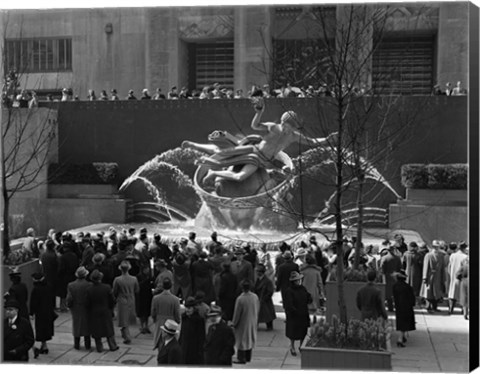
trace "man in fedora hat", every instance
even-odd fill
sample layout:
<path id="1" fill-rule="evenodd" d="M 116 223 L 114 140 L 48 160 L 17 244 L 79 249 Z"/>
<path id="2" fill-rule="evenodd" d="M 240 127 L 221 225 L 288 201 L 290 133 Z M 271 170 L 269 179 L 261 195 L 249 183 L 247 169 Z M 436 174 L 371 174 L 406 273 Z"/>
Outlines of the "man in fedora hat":
<path id="1" fill-rule="evenodd" d="M 396 255 L 397 250 L 395 246 L 390 246 L 386 255 L 381 258 L 380 264 L 380 268 L 382 273 L 384 277 L 385 287 L 385 296 L 387 303 L 388 310 L 392 312 L 394 311 L 393 292 L 392 293 L 393 284 L 397 281 L 393 273 L 399 272 L 402 266 L 400 257 Z"/>
<path id="2" fill-rule="evenodd" d="M 286 250 L 282 256 L 284 261 L 276 270 L 276 292 L 280 291 L 282 296 L 282 301 L 284 298 L 284 293 L 286 289 L 290 287 L 291 284 L 289 279 L 290 275 L 293 271 L 299 272 L 299 268 L 297 264 L 293 262 L 293 258 L 292 254 L 290 250 Z"/>
<path id="3" fill-rule="evenodd" d="M 232 328 L 227 325 L 222 319 L 222 308 L 216 305 L 212 305 L 209 312 L 207 314 L 207 320 L 209 327 L 205 341 L 205 365 L 210 366 L 232 366 L 232 357 L 235 352 L 234 348 L 235 344 L 235 336 Z"/>
<path id="4" fill-rule="evenodd" d="M 28 296 L 28 290 L 26 284 L 22 281 L 21 277 L 21 273 L 18 267 L 14 267 L 9 274 L 9 277 L 12 283 L 12 284 L 8 291 L 8 299 L 14 299 L 18 302 L 19 308 L 18 312 L 19 316 L 28 320 L 29 318 L 29 313 L 27 304 Z"/>
<path id="5" fill-rule="evenodd" d="M 131 339 L 129 326 L 136 322 L 136 317 L 135 302 L 139 292 L 139 286 L 137 278 L 129 274 L 129 270 L 131 269 L 131 265 L 128 260 L 124 260 L 120 263 L 119 268 L 122 274 L 114 279 L 113 286 L 113 294 L 118 306 L 118 325 L 120 328 L 124 344 L 131 344 Z"/>
<path id="6" fill-rule="evenodd" d="M 157 362 L 159 366 L 164 365 L 179 365 L 183 364 L 183 355 L 181 347 L 177 340 L 175 336 L 179 329 L 178 323 L 168 318 L 160 328 L 161 332 L 161 343 L 158 350 Z"/>
<path id="7" fill-rule="evenodd" d="M 3 361 L 9 362 L 14 361 L 28 361 L 29 357 L 28 352 L 30 348 L 34 345 L 34 334 L 29 320 L 19 316 L 19 305 L 17 301 L 13 299 L 9 299 L 4 306 L 5 312 L 5 316 L 3 328 Z"/>
<path id="8" fill-rule="evenodd" d="M 205 319 L 201 317 L 195 307 L 197 303 L 194 297 L 190 296 L 185 300 L 185 311 L 182 315 L 181 320 L 181 330 L 179 340 L 184 357 L 184 364 L 189 365 L 195 365 L 199 366 L 204 364 L 204 348 L 206 331 L 205 330 L 206 323 Z"/>
<path id="9" fill-rule="evenodd" d="M 67 296 L 66 301 L 67 305 L 70 309 L 72 316 L 72 334 L 74 337 L 74 348 L 78 350 L 80 349 L 80 337 L 84 337 L 85 347 L 88 351 L 91 347 L 91 333 L 89 325 L 86 297 L 88 288 L 91 288 L 91 283 L 87 281 L 88 270 L 82 266 L 77 269 L 75 275 L 77 279 L 73 282 L 69 283 L 67 289 Z"/>
<path id="10" fill-rule="evenodd" d="M 274 286 L 272 282 L 269 278 L 265 276 L 266 268 L 264 264 L 260 264 L 256 266 L 257 278 L 254 288 L 254 293 L 258 296 L 260 303 L 258 319 L 258 323 L 266 323 L 267 331 L 273 330 L 273 321 L 276 317 L 274 306 L 272 298 L 274 291 Z"/>
<path id="11" fill-rule="evenodd" d="M 253 283 L 254 279 L 253 268 L 250 262 L 246 261 L 244 258 L 246 252 L 244 249 L 237 245 L 234 253 L 236 257 L 236 260 L 231 262 L 231 272 L 236 276 L 239 287 L 243 281 L 247 280 Z M 238 291 L 240 292 L 240 288 Z"/>
<path id="12" fill-rule="evenodd" d="M 433 240 L 432 245 L 432 250 L 428 253 L 425 256 L 423 264 L 423 277 L 422 275 L 423 282 L 421 290 L 421 296 L 427 300 L 427 311 L 430 312 L 437 311 L 437 306 L 438 302 L 443 296 L 445 289 L 445 273 L 444 256 L 439 252 L 440 244 L 439 240 Z"/>

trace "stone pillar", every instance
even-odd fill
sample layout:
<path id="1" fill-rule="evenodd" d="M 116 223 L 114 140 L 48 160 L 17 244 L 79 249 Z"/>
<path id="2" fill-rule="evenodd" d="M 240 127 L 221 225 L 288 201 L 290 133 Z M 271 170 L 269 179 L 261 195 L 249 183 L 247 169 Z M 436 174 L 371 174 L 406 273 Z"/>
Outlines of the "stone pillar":
<path id="1" fill-rule="evenodd" d="M 234 52 L 234 89 L 243 89 L 245 93 L 254 84 L 262 85 L 269 82 L 270 77 L 271 63 L 269 59 L 269 54 L 272 50 L 271 39 L 272 15 L 271 16 L 272 8 L 265 6 L 257 6 L 251 7 L 244 6 L 236 8 L 234 17 L 235 21 Z"/>
<path id="2" fill-rule="evenodd" d="M 440 3 L 439 24 L 437 42 L 437 82 L 444 91 L 445 85 L 449 81 L 454 88 L 457 81 L 462 81 L 462 86 L 468 90 L 468 66 L 469 58 L 468 60 L 469 2 L 458 2 L 448 3 Z"/>

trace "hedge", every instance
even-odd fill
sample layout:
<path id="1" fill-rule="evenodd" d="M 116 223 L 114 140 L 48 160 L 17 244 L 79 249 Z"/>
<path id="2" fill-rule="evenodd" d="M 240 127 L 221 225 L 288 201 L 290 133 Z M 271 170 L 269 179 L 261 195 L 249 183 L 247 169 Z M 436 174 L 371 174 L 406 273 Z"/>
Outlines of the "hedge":
<path id="1" fill-rule="evenodd" d="M 118 163 L 108 163 L 94 162 L 96 163 L 80 164 L 68 164 L 64 165 L 58 164 L 50 164 L 48 171 L 48 179 L 50 184 L 119 184 L 118 167 Z"/>
<path id="2" fill-rule="evenodd" d="M 402 166 L 401 171 L 401 177 L 402 185 L 407 188 L 416 189 L 467 189 L 468 183 L 468 164 L 407 164 Z"/>

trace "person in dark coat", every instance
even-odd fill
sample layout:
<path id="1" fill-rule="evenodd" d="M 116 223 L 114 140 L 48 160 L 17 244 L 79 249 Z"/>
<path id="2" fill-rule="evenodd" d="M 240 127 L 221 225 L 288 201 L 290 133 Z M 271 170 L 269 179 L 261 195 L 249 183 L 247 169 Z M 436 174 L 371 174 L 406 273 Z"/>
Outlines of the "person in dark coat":
<path id="1" fill-rule="evenodd" d="M 12 284 L 8 291 L 9 299 L 11 298 L 15 299 L 18 303 L 19 307 L 19 311 L 18 312 L 19 316 L 29 321 L 29 315 L 27 303 L 28 299 L 28 290 L 26 284 L 22 282 L 21 275 L 18 268 L 14 268 L 12 272 L 8 274 L 12 283 Z"/>
<path id="2" fill-rule="evenodd" d="M 161 234 L 155 233 L 153 237 L 153 241 L 149 247 L 150 256 L 155 260 L 163 259 L 167 264 L 167 268 L 172 271 L 172 262 L 173 258 L 171 249 L 165 244 L 161 242 Z"/>
<path id="3" fill-rule="evenodd" d="M 183 362 L 187 365 L 203 365 L 204 361 L 205 328 L 205 319 L 200 316 L 195 308 L 196 302 L 194 297 L 188 297 L 185 303 L 185 312 L 181 318 L 181 329 L 179 341 L 183 354 Z"/>
<path id="4" fill-rule="evenodd" d="M 286 289 L 290 287 L 291 283 L 289 279 L 292 272 L 294 271 L 299 272 L 299 268 L 297 264 L 293 262 L 293 258 L 292 254 L 289 249 L 283 253 L 282 258 L 286 261 L 280 265 L 276 270 L 276 292 L 281 291 L 282 301 L 284 298 L 284 293 Z"/>
<path id="5" fill-rule="evenodd" d="M 249 280 L 253 285 L 254 279 L 253 268 L 251 263 L 245 260 L 244 256 L 245 256 L 246 252 L 242 247 L 237 246 L 235 251 L 235 255 L 237 259 L 231 262 L 231 266 L 230 268 L 232 273 L 236 276 L 238 285 L 237 295 L 241 292 L 240 284 L 245 280 Z"/>
<path id="6" fill-rule="evenodd" d="M 307 291 L 305 287 L 301 284 L 302 282 L 303 275 L 296 271 L 292 271 L 289 278 L 291 285 L 284 290 L 283 303 L 286 315 L 286 335 L 290 340 L 290 352 L 293 356 L 297 355 L 295 348 L 295 340 L 300 340 L 300 346 L 301 346 L 306 335 L 310 322 L 308 306 L 312 301 L 311 295 Z"/>
<path id="7" fill-rule="evenodd" d="M 381 258 L 380 268 L 384 276 L 385 284 L 385 298 L 387 302 L 387 306 L 389 311 L 394 312 L 393 301 L 393 296 L 392 291 L 393 285 L 396 281 L 396 279 L 393 275 L 401 270 L 401 261 L 400 257 L 395 254 L 396 248 L 392 246 L 388 248 L 388 253 Z"/>
<path id="8" fill-rule="evenodd" d="M 45 252 L 41 254 L 41 261 L 43 272 L 47 286 L 50 288 L 53 308 L 55 308 L 56 302 L 56 296 L 55 292 L 58 281 L 58 257 L 55 251 L 55 242 L 49 238 L 45 243 Z"/>
<path id="9" fill-rule="evenodd" d="M 54 307 L 51 303 L 51 290 L 47 284 L 44 275 L 41 273 L 35 273 L 32 275 L 33 281 L 33 287 L 30 299 L 30 315 L 35 317 L 35 340 L 42 343 L 40 348 L 34 348 L 34 357 L 37 358 L 39 354 L 48 354 L 49 350 L 48 351 L 47 341 L 50 341 L 54 335 L 54 322 L 58 315 L 54 312 Z"/>
<path id="10" fill-rule="evenodd" d="M 85 236 L 82 240 L 81 245 L 81 252 L 82 254 L 81 261 L 80 265 L 85 267 L 90 264 L 95 253 L 93 248 L 90 243 L 90 238 Z"/>
<path id="11" fill-rule="evenodd" d="M 201 290 L 205 294 L 204 301 L 208 304 L 215 300 L 215 294 L 212 275 L 213 271 L 213 267 L 211 263 L 207 261 L 207 254 L 201 251 L 199 260 L 192 263 L 191 268 L 191 272 L 193 287 L 193 292 L 196 293 Z"/>
<path id="12" fill-rule="evenodd" d="M 88 318 L 91 334 L 95 341 L 97 352 L 103 352 L 103 347 L 102 338 L 107 338 L 107 341 L 110 351 L 115 351 L 119 349 L 114 337 L 113 314 L 115 303 L 111 286 L 102 282 L 103 274 L 95 268 L 90 277 L 93 285 L 86 290 L 86 308 L 88 312 Z"/>
<path id="13" fill-rule="evenodd" d="M 190 269 L 190 260 L 187 260 L 183 254 L 179 253 L 175 258 L 172 264 L 173 270 L 173 294 L 176 296 L 181 296 L 182 299 L 186 300 L 186 298 L 192 295 L 192 289 Z"/>
<path id="14" fill-rule="evenodd" d="M 415 321 L 414 308 L 416 301 L 415 295 L 412 286 L 406 282 L 407 278 L 407 274 L 403 269 L 400 272 L 396 274 L 397 281 L 393 287 L 393 294 L 395 305 L 396 326 L 396 330 L 401 332 L 397 344 L 398 347 L 404 347 L 407 340 L 406 336 L 406 332 L 415 330 Z"/>
<path id="15" fill-rule="evenodd" d="M 34 344 L 34 334 L 29 320 L 19 316 L 19 303 L 14 299 L 10 299 L 4 304 L 5 312 L 5 316 L 3 328 L 3 361 L 8 362 L 14 362 L 18 361 L 23 362 L 27 362 L 29 359 L 28 351 Z"/>
<path id="16" fill-rule="evenodd" d="M 160 327 L 162 334 L 161 344 L 159 347 L 159 352 L 157 358 L 157 362 L 159 366 L 164 365 L 183 365 L 183 355 L 181 347 L 177 340 L 175 336 L 180 326 L 174 320 L 167 319 L 164 324 L 164 325 Z"/>
<path id="17" fill-rule="evenodd" d="M 407 280 L 406 281 L 412 288 L 416 297 L 419 297 L 421 287 L 422 283 L 423 263 L 423 258 L 418 252 L 418 246 L 416 242 L 410 242 L 408 249 L 404 254 L 402 258 L 403 267 L 407 276 Z"/>
<path id="18" fill-rule="evenodd" d="M 373 270 L 369 270 L 367 274 L 367 284 L 361 288 L 357 293 L 356 298 L 356 303 L 357 307 L 361 312 L 361 320 L 370 319 L 377 319 L 382 316 L 386 320 L 388 316 L 385 310 L 384 303 L 381 296 L 381 292 L 375 285 L 375 280 L 378 274 Z"/>
<path id="19" fill-rule="evenodd" d="M 222 310 L 219 306 L 213 305 L 207 315 L 209 327 L 205 342 L 205 366 L 232 366 L 232 357 L 235 352 L 234 345 L 235 347 L 235 337 L 233 329 L 226 324 L 224 320 L 222 320 Z"/>
<path id="20" fill-rule="evenodd" d="M 272 298 L 274 291 L 274 287 L 272 282 L 269 278 L 265 276 L 266 268 L 263 264 L 259 264 L 256 269 L 257 275 L 257 280 L 254 287 L 254 291 L 257 295 L 259 299 L 260 303 L 259 314 L 258 319 L 258 323 L 266 323 L 267 331 L 273 330 L 273 321 L 276 317 L 275 311 Z"/>
<path id="21" fill-rule="evenodd" d="M 236 298 L 238 295 L 238 282 L 236 276 L 231 272 L 230 267 L 230 262 L 227 261 L 222 264 L 223 270 L 220 275 L 220 281 L 218 299 L 218 304 L 223 311 L 223 318 L 227 321 L 231 321 L 233 317 L 234 310 Z"/>
<path id="22" fill-rule="evenodd" d="M 149 268 L 144 267 L 141 272 L 137 276 L 139 287 L 139 291 L 138 298 L 136 298 L 136 306 L 137 316 L 139 317 L 141 326 L 140 331 L 141 334 L 152 334 L 148 326 L 149 324 L 149 319 L 151 311 L 152 298 L 153 298 L 152 290 L 153 284 Z"/>
<path id="23" fill-rule="evenodd" d="M 83 266 L 78 268 L 75 274 L 77 280 L 68 284 L 67 298 L 66 299 L 67 306 L 70 310 L 72 315 L 72 334 L 74 338 L 74 348 L 78 350 L 80 349 L 80 338 L 84 336 L 85 347 L 88 351 L 91 347 L 91 332 L 89 324 L 87 305 L 87 290 L 91 287 L 91 283 L 86 280 L 88 272 Z"/>
<path id="24" fill-rule="evenodd" d="M 74 252 L 73 244 L 69 241 L 64 241 L 62 245 L 62 253 L 59 258 L 58 267 L 58 281 L 57 285 L 56 296 L 60 296 L 60 311 L 64 312 L 68 311 L 66 304 L 67 290 L 67 285 L 72 282 L 76 280 L 75 273 L 79 266 L 79 260 L 77 256 Z"/>

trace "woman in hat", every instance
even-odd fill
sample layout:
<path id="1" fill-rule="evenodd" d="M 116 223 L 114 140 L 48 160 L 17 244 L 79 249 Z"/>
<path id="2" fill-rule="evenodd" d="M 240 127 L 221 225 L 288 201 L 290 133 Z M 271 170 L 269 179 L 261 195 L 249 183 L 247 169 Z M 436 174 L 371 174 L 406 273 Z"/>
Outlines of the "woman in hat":
<path id="1" fill-rule="evenodd" d="M 113 295 L 118 306 L 118 325 L 121 329 L 121 334 L 125 344 L 131 344 L 131 339 L 129 326 L 136 322 L 135 299 L 139 292 L 139 285 L 137 279 L 129 274 L 129 270 L 131 269 L 131 265 L 129 261 L 125 260 L 120 263 L 119 268 L 122 273 L 120 276 L 115 278 L 113 284 Z"/>
<path id="2" fill-rule="evenodd" d="M 273 283 L 266 275 L 266 268 L 262 263 L 256 266 L 257 278 L 254 289 L 255 294 L 258 296 L 260 303 L 258 319 L 258 323 L 266 323 L 267 327 L 267 331 L 273 330 L 273 321 L 276 317 L 274 306 L 272 298 L 274 291 L 274 287 Z"/>
<path id="3" fill-rule="evenodd" d="M 395 306 L 396 326 L 396 330 L 401 332 L 397 342 L 397 347 L 404 347 L 407 340 L 406 336 L 406 332 L 415 330 L 415 321 L 414 308 L 416 300 L 413 288 L 406 282 L 407 276 L 404 270 L 400 270 L 396 275 L 397 282 L 394 284 L 392 289 Z"/>
<path id="4" fill-rule="evenodd" d="M 286 288 L 283 293 L 283 304 L 286 315 L 286 335 L 290 340 L 290 353 L 294 356 L 296 356 L 295 343 L 296 340 L 300 340 L 300 345 L 302 344 L 307 332 L 310 323 L 308 305 L 312 302 L 312 298 L 306 289 L 302 284 L 303 275 L 296 271 L 292 271 L 289 278 L 290 283 L 290 287 Z"/>
<path id="5" fill-rule="evenodd" d="M 102 353 L 103 347 L 102 338 L 107 338 L 107 341 L 110 351 L 114 351 L 118 350 L 114 335 L 114 329 L 112 317 L 113 315 L 115 303 L 110 285 L 102 283 L 103 275 L 99 270 L 95 269 L 92 273 L 90 277 L 93 284 L 87 291 L 86 302 L 90 327 L 92 335 L 95 341 L 97 351 Z"/>
<path id="6" fill-rule="evenodd" d="M 203 365 L 204 361 L 204 348 L 206 331 L 205 333 L 205 319 L 201 317 L 195 307 L 197 303 L 194 297 L 188 297 L 185 303 L 185 312 L 181 318 L 181 328 L 179 342 L 184 356 L 183 360 L 186 365 Z"/>
<path id="7" fill-rule="evenodd" d="M 59 316 L 54 312 L 54 307 L 51 302 L 52 296 L 52 291 L 46 282 L 44 275 L 41 273 L 35 273 L 32 275 L 33 281 L 33 287 L 30 298 L 30 315 L 34 317 L 35 321 L 35 340 L 42 343 L 41 344 L 40 348 L 34 347 L 34 357 L 37 358 L 39 354 L 48 354 L 49 350 L 48 351 L 47 341 L 50 341 L 54 335 L 54 320 Z"/>
<path id="8" fill-rule="evenodd" d="M 74 337 L 74 348 L 78 350 L 80 349 L 80 338 L 84 336 L 85 347 L 88 351 L 91 347 L 91 334 L 88 317 L 88 313 L 86 301 L 87 289 L 92 285 L 87 280 L 88 271 L 84 266 L 79 267 L 75 273 L 77 280 L 68 284 L 67 289 L 67 293 L 66 304 L 70 309 L 72 316 L 72 334 Z"/>
<path id="9" fill-rule="evenodd" d="M 45 243 L 45 252 L 41 256 L 41 261 L 43 272 L 47 286 L 50 288 L 51 294 L 51 299 L 52 307 L 55 308 L 56 301 L 56 297 L 55 293 L 57 285 L 58 277 L 58 257 L 55 251 L 55 244 L 53 240 L 47 239 Z"/>

